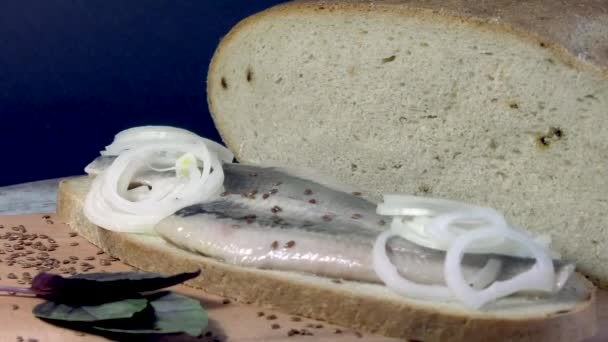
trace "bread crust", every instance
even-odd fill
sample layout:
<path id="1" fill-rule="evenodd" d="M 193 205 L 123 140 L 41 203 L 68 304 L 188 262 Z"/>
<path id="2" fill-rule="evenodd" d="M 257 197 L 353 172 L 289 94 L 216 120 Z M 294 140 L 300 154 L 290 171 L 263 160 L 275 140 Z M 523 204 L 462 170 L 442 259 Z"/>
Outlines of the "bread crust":
<path id="1" fill-rule="evenodd" d="M 57 204 L 57 215 L 82 236 L 108 253 L 131 265 L 146 271 L 165 273 L 189 271 L 200 268 L 203 275 L 186 284 L 215 294 L 230 297 L 238 301 L 276 309 L 283 312 L 338 324 L 354 329 L 387 336 L 428 341 L 566 341 L 578 341 L 592 336 L 597 332 L 596 303 L 596 292 L 592 284 L 582 278 L 588 290 L 588 297 L 565 313 L 559 312 L 513 317 L 502 317 L 496 313 L 487 315 L 472 311 L 441 308 L 421 302 L 413 302 L 363 294 L 350 289 L 347 283 L 337 284 L 330 281 L 313 282 L 309 279 L 319 279 L 309 276 L 293 276 L 285 272 L 256 270 L 234 266 L 178 249 L 157 238 L 143 239 L 132 234 L 116 233 L 99 228 L 88 221 L 82 211 L 83 201 L 91 182 L 88 176 L 62 181 L 59 186 Z"/>

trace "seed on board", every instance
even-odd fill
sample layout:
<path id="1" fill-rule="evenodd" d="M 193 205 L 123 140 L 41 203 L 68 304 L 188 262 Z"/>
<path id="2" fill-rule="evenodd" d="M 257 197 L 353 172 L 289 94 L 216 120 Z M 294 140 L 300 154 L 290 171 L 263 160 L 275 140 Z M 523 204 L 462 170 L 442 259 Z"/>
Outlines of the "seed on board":
<path id="1" fill-rule="evenodd" d="M 293 316 L 295 317 L 291 317 L 291 321 L 297 322 L 301 321 L 301 318 L 299 317 Z"/>
<path id="2" fill-rule="evenodd" d="M 320 329 L 324 327 L 322 324 L 319 324 L 315 325 L 315 327 L 316 329 Z"/>
<path id="3" fill-rule="evenodd" d="M 314 199 L 310 199 L 308 202 L 311 204 L 317 204 L 317 201 Z"/>
<path id="4" fill-rule="evenodd" d="M 278 241 L 273 241 L 271 245 L 271 247 L 273 250 L 277 249 L 279 244 Z"/>
<path id="5" fill-rule="evenodd" d="M 335 329 L 334 332 L 334 334 L 341 334 L 342 332 L 342 330 L 340 329 Z"/>
<path id="6" fill-rule="evenodd" d="M 274 330 L 280 329 L 280 325 L 275 323 L 271 325 L 271 328 Z"/>
<path id="7" fill-rule="evenodd" d="M 362 336 L 363 335 L 359 332 L 354 332 L 354 333 L 356 337 L 361 338 Z"/>
<path id="8" fill-rule="evenodd" d="M 362 218 L 362 215 L 358 213 L 356 213 L 352 215 L 351 218 L 354 219 L 358 219 Z"/>
<path id="9" fill-rule="evenodd" d="M 13 273 L 9 273 L 7 276 L 8 279 L 17 279 L 18 277 Z"/>
<path id="10" fill-rule="evenodd" d="M 95 257 L 91 256 L 87 256 L 89 257 L 85 257 L 84 260 L 89 260 L 87 261 L 95 260 Z"/>
<path id="11" fill-rule="evenodd" d="M 264 316 L 266 314 L 264 312 L 260 311 L 258 313 L 257 311 L 257 316 L 260 317 Z"/>
<path id="12" fill-rule="evenodd" d="M 289 337 L 299 334 L 299 331 L 295 329 L 290 329 L 287 334 Z"/>
<path id="13" fill-rule="evenodd" d="M 111 264 L 111 262 L 109 260 L 105 259 L 100 259 L 100 264 L 103 266 L 110 266 Z"/>
<path id="14" fill-rule="evenodd" d="M 17 310 L 19 309 L 19 305 L 15 304 L 12 304 L 11 306 L 12 310 Z"/>
<path id="15" fill-rule="evenodd" d="M 79 235 L 75 232 L 70 232 L 69 235 L 69 237 L 75 237 Z"/>
<path id="16" fill-rule="evenodd" d="M 226 298 L 227 299 L 223 299 L 222 304 L 227 305 L 225 304 L 230 304 L 231 302 L 230 300 Z"/>
<path id="17" fill-rule="evenodd" d="M 105 253 L 104 251 L 100 250 L 96 252 L 97 255 L 101 255 Z"/>
<path id="18" fill-rule="evenodd" d="M 230 193 L 226 191 L 227 192 L 222 192 L 220 196 L 222 197 L 226 197 L 226 196 L 230 195 Z"/>
<path id="19" fill-rule="evenodd" d="M 77 246 L 80 244 L 77 242 L 74 242 L 70 243 L 70 246 Z"/>
<path id="20" fill-rule="evenodd" d="M 51 238 L 49 238 L 48 241 L 49 243 L 53 244 L 57 243 L 55 242 L 57 241 Z"/>
<path id="21" fill-rule="evenodd" d="M 288 241 L 285 245 L 285 248 L 291 248 L 296 245 L 295 241 L 291 240 L 292 241 Z"/>
<path id="22" fill-rule="evenodd" d="M 19 342 L 24 342 L 24 338 L 20 336 L 17 336 L 16 341 Z"/>
<path id="23" fill-rule="evenodd" d="M 47 224 L 54 224 L 54 222 L 52 220 L 48 219 L 45 221 Z"/>
<path id="24" fill-rule="evenodd" d="M 271 189 L 269 193 L 272 195 L 277 193 L 278 191 L 278 189 Z"/>
<path id="25" fill-rule="evenodd" d="M 263 194 L 262 198 L 265 199 L 269 198 L 270 196 L 270 194 L 266 193 L 264 194 Z"/>
<path id="26" fill-rule="evenodd" d="M 360 196 L 363 194 L 360 192 L 352 192 L 352 195 L 355 196 Z"/>
<path id="27" fill-rule="evenodd" d="M 42 234 L 40 234 L 39 237 L 41 239 L 47 239 L 49 238 L 48 235 Z"/>
<path id="28" fill-rule="evenodd" d="M 281 212 L 282 210 L 282 208 L 278 206 L 275 206 L 271 208 L 271 212 L 276 214 L 277 213 Z"/>
<path id="29" fill-rule="evenodd" d="M 306 329 L 301 329 L 300 332 L 303 336 L 313 336 L 314 334 L 310 331 Z"/>
<path id="30" fill-rule="evenodd" d="M 381 226 L 382 226 L 386 225 L 386 221 L 382 220 L 381 220 L 377 223 Z"/>
<path id="31" fill-rule="evenodd" d="M 304 192 L 305 195 L 312 195 L 313 193 L 314 192 L 310 189 L 306 189 Z"/>
<path id="32" fill-rule="evenodd" d="M 332 216 L 328 214 L 325 215 L 321 218 L 326 222 L 328 222 L 332 220 Z"/>
<path id="33" fill-rule="evenodd" d="M 343 282 L 341 280 L 337 279 L 332 279 L 332 282 L 337 284 L 341 284 Z"/>
<path id="34" fill-rule="evenodd" d="M 26 282 L 23 280 L 17 280 L 17 283 L 21 285 L 25 284 Z"/>
<path id="35" fill-rule="evenodd" d="M 273 320 L 277 319 L 277 316 L 273 314 L 269 315 L 265 318 L 268 320 Z"/>

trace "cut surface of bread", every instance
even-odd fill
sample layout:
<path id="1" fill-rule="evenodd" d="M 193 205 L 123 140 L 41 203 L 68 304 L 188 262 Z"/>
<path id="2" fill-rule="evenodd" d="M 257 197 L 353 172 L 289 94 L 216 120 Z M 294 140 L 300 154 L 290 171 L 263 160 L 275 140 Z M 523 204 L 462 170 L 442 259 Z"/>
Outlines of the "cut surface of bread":
<path id="1" fill-rule="evenodd" d="M 400 193 L 452 199 L 493 207 L 505 214 L 509 222 L 539 234 L 550 233 L 558 250 L 601 287 L 608 287 L 608 235 L 605 231 L 608 204 L 608 2 L 604 1 L 418 1 L 320 1 L 287 3 L 243 20 L 223 39 L 211 62 L 207 85 L 210 111 L 225 143 L 243 163 L 273 163 L 314 168 L 338 178 L 342 183 L 368 190 L 367 197 L 378 200 L 383 193 Z"/>
<path id="2" fill-rule="evenodd" d="M 505 299 L 494 304 L 484 311 L 469 310 L 455 303 L 433 302 L 408 299 L 394 294 L 383 286 L 344 281 L 336 283 L 330 279 L 302 274 L 233 266 L 216 260 L 179 249 L 159 237 L 113 232 L 98 227 L 89 222 L 83 214 L 82 208 L 84 199 L 92 181 L 91 177 L 79 177 L 60 182 L 57 209 L 59 217 L 85 238 L 110 254 L 133 266 L 149 272 L 172 273 L 202 269 L 202 275 L 187 284 L 212 293 L 233 298 L 239 301 L 277 309 L 289 314 L 300 315 L 386 336 L 429 341 L 580 341 L 595 334 L 597 328 L 595 287 L 580 275 L 557 298 L 531 305 L 527 299 Z"/>

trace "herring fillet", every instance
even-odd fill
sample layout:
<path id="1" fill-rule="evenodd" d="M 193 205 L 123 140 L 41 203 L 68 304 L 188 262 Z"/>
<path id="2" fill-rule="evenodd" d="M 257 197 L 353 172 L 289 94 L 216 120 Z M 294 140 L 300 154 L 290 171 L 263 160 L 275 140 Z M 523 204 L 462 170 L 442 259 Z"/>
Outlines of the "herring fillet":
<path id="1" fill-rule="evenodd" d="M 225 180 L 224 185 L 226 192 L 217 200 L 188 207 L 163 220 L 157 225 L 156 230 L 162 237 L 183 248 L 230 263 L 243 266 L 310 273 L 327 277 L 380 283 L 373 269 L 371 250 L 377 235 L 385 229 L 383 218 L 375 213 L 376 204 L 361 198 L 358 194 L 346 193 L 305 178 L 293 176 L 288 169 L 238 164 L 224 164 Z M 391 259 L 402 275 L 408 279 L 422 284 L 445 284 L 443 269 L 445 252 L 419 246 L 402 239 L 392 239 L 387 246 Z M 466 255 L 463 261 L 464 276 L 469 279 L 491 258 L 498 258 L 503 264 L 500 280 L 509 278 L 530 268 L 535 260 L 493 255 Z M 558 272 L 568 265 L 559 261 L 553 261 Z M 555 284 L 559 290 L 564 286 L 565 279 Z"/>

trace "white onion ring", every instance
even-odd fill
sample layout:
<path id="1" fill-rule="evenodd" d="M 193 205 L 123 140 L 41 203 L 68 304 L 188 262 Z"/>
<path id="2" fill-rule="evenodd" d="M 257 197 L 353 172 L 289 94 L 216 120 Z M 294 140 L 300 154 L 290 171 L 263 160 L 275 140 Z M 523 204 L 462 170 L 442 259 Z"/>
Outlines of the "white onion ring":
<path id="1" fill-rule="evenodd" d="M 222 188 L 224 174 L 220 162 L 215 153 L 210 152 L 206 145 L 199 143 L 169 142 L 158 142 L 139 146 L 123 151 L 103 173 L 97 176 L 85 200 L 84 212 L 88 219 L 97 225 L 106 229 L 124 232 L 154 234 L 153 227 L 157 222 L 183 208 L 198 203 L 210 200 L 218 195 Z M 198 160 L 203 162 L 203 171 L 199 170 L 197 165 L 188 165 L 189 179 L 185 182 L 177 177 L 166 179 L 160 178 L 152 184 L 152 190 L 148 191 L 140 189 L 136 191 L 128 190 L 130 181 L 141 168 L 146 167 L 159 151 L 169 151 L 177 155 L 181 153 L 191 153 Z"/>
<path id="2" fill-rule="evenodd" d="M 149 143 L 168 142 L 201 143 L 206 145 L 210 150 L 216 154 L 220 160 L 229 163 L 234 160 L 234 155 L 229 149 L 218 143 L 208 139 L 203 138 L 190 131 L 184 129 L 168 126 L 141 126 L 124 130 L 115 135 L 113 144 L 106 146 L 105 150 L 99 153 L 103 156 L 114 156 L 118 155 L 124 151 L 139 146 L 148 145 Z"/>
<path id="3" fill-rule="evenodd" d="M 376 275 L 383 281 L 386 286 L 396 293 L 403 296 L 410 297 L 430 299 L 449 299 L 453 298 L 452 291 L 445 286 L 435 285 L 423 285 L 412 282 L 402 277 L 396 268 L 391 262 L 386 252 L 386 244 L 390 238 L 399 235 L 389 230 L 379 234 L 374 244 L 373 251 L 373 265 Z"/>
<path id="4" fill-rule="evenodd" d="M 532 290 L 551 293 L 555 290 L 555 272 L 553 262 L 542 246 L 537 243 L 526 235 L 514 230 L 509 229 L 481 228 L 461 235 L 454 240 L 447 252 L 445 262 L 444 273 L 447 285 L 460 300 L 468 306 L 477 309 L 492 301 L 523 291 Z M 461 264 L 463 256 L 468 246 L 476 241 L 494 237 L 498 235 L 516 242 L 527 248 L 536 261 L 532 268 L 508 280 L 495 282 L 483 290 L 474 290 L 463 277 Z"/>
<path id="5" fill-rule="evenodd" d="M 385 194 L 383 197 L 383 202 L 377 206 L 377 212 L 379 215 L 398 216 L 434 216 L 448 212 L 467 210 L 481 207 L 457 201 L 443 199 L 415 196 L 392 194 Z"/>

